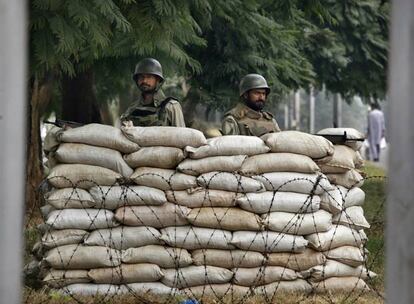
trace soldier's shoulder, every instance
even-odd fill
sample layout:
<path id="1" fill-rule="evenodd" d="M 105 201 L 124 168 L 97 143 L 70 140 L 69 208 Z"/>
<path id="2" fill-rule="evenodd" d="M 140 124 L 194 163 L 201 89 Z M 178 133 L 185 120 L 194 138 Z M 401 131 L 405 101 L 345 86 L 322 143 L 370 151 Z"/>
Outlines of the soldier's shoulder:
<path id="1" fill-rule="evenodd" d="M 264 111 L 262 112 L 264 117 L 269 120 L 270 120 L 274 119 L 274 115 L 270 112 Z"/>
<path id="2" fill-rule="evenodd" d="M 178 100 L 178 98 L 172 97 L 166 97 L 162 103 L 164 106 L 171 105 L 178 105 L 181 103 Z"/>
<path id="3" fill-rule="evenodd" d="M 239 119 L 246 115 L 244 108 L 239 104 L 237 105 L 225 113 L 224 116 L 231 116 L 237 119 Z"/>

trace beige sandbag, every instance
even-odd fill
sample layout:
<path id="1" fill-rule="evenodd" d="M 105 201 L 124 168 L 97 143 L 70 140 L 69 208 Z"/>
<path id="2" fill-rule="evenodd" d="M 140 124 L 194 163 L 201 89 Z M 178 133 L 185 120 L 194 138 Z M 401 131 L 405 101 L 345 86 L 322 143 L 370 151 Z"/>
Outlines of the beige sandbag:
<path id="1" fill-rule="evenodd" d="M 320 197 L 317 195 L 311 196 L 307 194 L 288 192 L 279 192 L 267 191 L 260 193 L 246 193 L 237 197 L 236 202 L 239 207 L 245 210 L 260 214 L 279 211 L 283 212 L 302 213 L 313 212 L 319 210 L 320 202 Z"/>
<path id="2" fill-rule="evenodd" d="M 323 164 L 321 168 L 322 172 L 327 173 L 343 173 L 350 169 L 360 168 L 363 164 L 363 160 L 360 154 L 349 147 L 344 145 L 335 145 L 335 150 L 331 160 Z"/>
<path id="3" fill-rule="evenodd" d="M 365 193 L 361 188 L 355 187 L 354 187 L 350 189 L 346 189 L 345 187 L 339 186 L 338 187 L 342 193 L 344 198 L 344 208 L 348 208 L 354 206 L 361 206 L 364 204 L 365 198 Z"/>
<path id="4" fill-rule="evenodd" d="M 234 268 L 233 270 L 234 276 L 232 282 L 238 285 L 245 286 L 254 286 L 267 284 L 278 281 L 291 281 L 299 278 L 295 271 L 287 268 L 276 266 L 261 266 L 263 267 L 249 268 Z"/>
<path id="5" fill-rule="evenodd" d="M 365 292 L 371 291 L 369 287 L 362 278 L 354 277 L 332 277 L 325 280 L 312 284 L 314 292 L 318 293 L 337 292 L 354 292 L 367 291 Z"/>
<path id="6" fill-rule="evenodd" d="M 322 174 L 312 174 L 289 172 L 274 172 L 253 176 L 252 178 L 260 182 L 265 186 L 266 190 L 271 191 L 294 192 L 308 194 L 313 193 L 318 195 L 326 191 L 333 189 L 327 178 Z"/>
<path id="7" fill-rule="evenodd" d="M 367 259 L 367 255 L 364 249 L 352 246 L 342 246 L 340 247 L 323 252 L 323 253 L 327 258 L 338 261 L 345 264 L 350 266 L 355 267 L 362 265 L 366 260 Z"/>
<path id="8" fill-rule="evenodd" d="M 271 212 L 267 214 L 262 215 L 263 219 L 263 223 L 269 230 L 286 233 L 298 235 L 307 235 L 312 233 L 319 232 L 328 231 L 332 226 L 332 215 L 328 212 L 323 210 L 319 210 L 312 213 L 297 214 L 299 213 L 275 212 Z"/>
<path id="9" fill-rule="evenodd" d="M 235 172 L 239 170 L 242 166 L 243 162 L 247 157 L 246 155 L 236 155 L 234 156 L 216 156 L 208 157 L 200 159 L 186 159 L 178 165 L 177 170 L 184 173 L 191 175 L 197 176 L 201 174 L 214 171 L 229 172 Z"/>
<path id="10" fill-rule="evenodd" d="M 121 253 L 117 250 L 101 246 L 83 246 L 78 244 L 76 245 L 67 245 L 54 248 L 47 252 L 44 259 L 53 269 L 85 269 L 105 267 L 113 267 L 121 265 Z"/>
<path id="11" fill-rule="evenodd" d="M 170 169 L 175 169 L 178 164 L 185 158 L 183 150 L 173 147 L 164 147 L 160 146 L 158 147 L 144 147 L 137 151 L 133 153 L 124 156 L 125 161 L 129 166 L 133 168 L 144 167 L 152 167 Z"/>
<path id="12" fill-rule="evenodd" d="M 88 234 L 88 232 L 84 230 L 78 229 L 66 229 L 62 230 L 50 230 L 46 231 L 42 238 L 42 245 L 47 249 L 65 245 L 72 244 L 78 244 L 82 242 Z"/>
<path id="13" fill-rule="evenodd" d="M 123 206 L 142 205 L 161 205 L 167 202 L 167 200 L 164 192 L 158 189 L 144 186 L 97 186 L 91 188 L 89 191 L 95 201 L 98 208 L 103 208 L 112 210 Z"/>
<path id="14" fill-rule="evenodd" d="M 357 230 L 361 229 L 370 228 L 370 225 L 364 216 L 364 210 L 359 206 L 355 206 L 344 209 L 341 213 L 340 213 L 334 216 L 332 220 L 333 223 L 348 226 L 352 228 Z"/>
<path id="15" fill-rule="evenodd" d="M 62 142 L 77 143 L 89 144 L 90 145 L 105 147 L 112 149 L 117 150 L 123 153 L 131 153 L 138 150 L 139 146 L 135 143 L 130 141 L 122 134 L 121 130 L 112 126 L 99 124 L 89 124 L 84 126 L 75 128 L 68 129 L 63 131 L 58 134 L 58 140 Z"/>
<path id="16" fill-rule="evenodd" d="M 77 187 L 87 189 L 97 185 L 114 185 L 118 181 L 122 179 L 122 176 L 118 173 L 106 168 L 96 166 L 77 164 L 62 164 L 53 168 L 47 178 L 48 182 L 53 186 L 57 188 L 73 188 Z"/>
<path id="17" fill-rule="evenodd" d="M 313 248 L 319 251 L 325 251 L 339 247 L 344 246 L 354 246 L 358 247 L 367 241 L 367 237 L 363 230 L 358 231 L 345 226 L 339 225 L 334 225 L 330 230 L 326 232 L 316 233 L 306 236 L 306 238 L 309 242 L 309 245 Z"/>
<path id="18" fill-rule="evenodd" d="M 56 291 L 62 294 L 72 296 L 76 295 L 87 296 L 94 296 L 101 295 L 107 297 L 107 296 L 122 295 L 129 293 L 129 290 L 123 285 L 104 284 L 84 283 L 80 283 L 76 284 L 72 284 Z"/>
<path id="19" fill-rule="evenodd" d="M 234 173 L 213 171 L 213 172 L 206 173 L 201 175 L 197 178 L 197 183 L 201 186 L 210 189 L 221 190 L 235 192 L 240 192 L 244 193 L 249 192 L 261 192 L 265 191 L 263 183 L 254 179 L 247 177 L 242 176 Z"/>
<path id="20" fill-rule="evenodd" d="M 137 169 L 136 169 L 131 178 L 136 184 L 160 189 L 165 191 L 166 190 L 186 190 L 197 186 L 197 182 L 196 177 L 189 175 L 177 172 L 173 170 L 147 167 L 142 167 Z"/>
<path id="21" fill-rule="evenodd" d="M 157 281 L 163 277 L 163 273 L 160 268 L 160 267 L 154 264 L 148 264 L 144 263 L 142 264 L 122 264 L 116 267 L 91 269 L 88 273 L 88 275 L 93 282 L 101 284 L 106 284 L 104 283 L 113 284 L 129 283 L 148 282 L 153 282 Z"/>
<path id="22" fill-rule="evenodd" d="M 163 268 L 175 268 L 188 266 L 192 264 L 192 257 L 186 249 L 177 248 L 173 248 L 165 246 L 155 245 L 149 245 L 141 247 L 135 248 L 130 248 L 122 252 L 122 263 L 148 263 L 155 264 Z"/>
<path id="23" fill-rule="evenodd" d="M 267 255 L 267 265 L 272 266 L 279 266 L 288 268 L 297 271 L 303 271 L 315 266 L 323 264 L 326 262 L 326 258 L 324 254 L 316 251 L 309 248 L 306 248 L 303 252 L 299 253 L 289 253 L 285 252 L 279 253 L 271 253 Z"/>
<path id="24" fill-rule="evenodd" d="M 244 286 L 240 286 L 230 283 L 223 284 L 211 284 L 196 286 L 194 286 L 187 288 L 181 290 L 189 297 L 196 297 L 202 301 L 204 297 L 208 301 L 214 299 L 219 298 L 220 302 L 222 297 L 228 297 L 234 300 L 234 298 L 243 298 L 251 294 L 250 288 Z"/>
<path id="25" fill-rule="evenodd" d="M 54 154 L 58 162 L 68 164 L 82 164 L 103 167 L 115 171 L 125 177 L 129 177 L 133 173 L 133 169 L 126 163 L 119 151 L 107 148 L 75 143 L 62 143 Z"/>
<path id="26" fill-rule="evenodd" d="M 61 189 L 57 189 L 49 192 L 44 195 L 46 203 L 52 205 L 55 209 L 78 208 L 93 208 L 96 204 L 94 199 L 89 192 L 83 189 L 79 188 L 65 188 Z"/>
<path id="27" fill-rule="evenodd" d="M 363 141 L 357 141 L 358 139 L 360 140 L 365 138 L 365 135 L 359 131 L 353 128 L 327 128 L 321 130 L 317 132 L 317 134 L 322 135 L 344 135 L 344 132 L 346 132 L 346 139 L 347 139 L 344 144 L 350 147 L 356 151 L 360 150 L 363 144 Z"/>
<path id="28" fill-rule="evenodd" d="M 302 279 L 297 279 L 292 281 L 281 281 L 268 284 L 256 287 L 253 288 L 254 293 L 257 295 L 274 296 L 272 295 L 284 292 L 289 293 L 297 293 L 306 294 L 312 292 L 312 286 L 306 281 Z"/>
<path id="29" fill-rule="evenodd" d="M 202 132 L 195 129 L 189 128 L 161 126 L 147 127 L 140 127 L 136 126 L 132 127 L 127 127 L 123 126 L 121 129 L 125 136 L 142 147 L 157 146 L 162 146 L 182 148 L 188 146 L 195 147 L 199 147 L 206 144 L 207 142 Z"/>
<path id="30" fill-rule="evenodd" d="M 43 150 L 45 153 L 47 157 L 49 153 L 55 151 L 56 149 L 59 145 L 60 144 L 57 138 L 57 134 L 60 132 L 61 128 L 56 126 L 53 126 L 53 127 L 49 129 L 44 139 L 43 144 Z"/>
<path id="31" fill-rule="evenodd" d="M 158 230 L 152 227 L 131 227 L 121 226 L 116 228 L 108 229 L 99 229 L 91 232 L 88 236 L 84 241 L 85 245 L 94 246 L 104 246 L 116 249 L 127 249 L 133 247 L 138 247 L 148 245 L 154 245 L 161 244 L 160 238 L 161 234 Z"/>
<path id="32" fill-rule="evenodd" d="M 115 219 L 122 224 L 132 226 L 149 226 L 157 228 L 161 228 L 169 226 L 181 226 L 189 224 L 186 217 L 190 210 L 186 207 L 173 204 L 168 202 L 160 206 L 130 206 L 118 208 L 115 213 Z"/>
<path id="33" fill-rule="evenodd" d="M 235 247 L 230 244 L 232 237 L 232 233 L 229 231 L 215 229 L 194 227 L 190 226 L 184 226 L 180 227 L 168 227 L 161 230 L 161 237 L 160 239 L 164 241 L 169 245 L 173 247 L 185 248 L 190 250 L 195 249 L 235 249 Z"/>
<path id="34" fill-rule="evenodd" d="M 356 267 L 352 267 L 334 260 L 328 259 L 324 265 L 313 266 L 310 270 L 311 280 L 316 282 L 324 280 L 331 277 L 357 277 L 365 280 L 371 278 L 375 278 L 376 274 L 372 272 L 367 270 L 364 266 L 361 265 Z"/>
<path id="35" fill-rule="evenodd" d="M 65 209 L 61 210 L 57 210 L 50 212 L 46 222 L 51 228 L 56 229 L 78 229 L 91 230 L 103 228 L 108 228 L 115 227 L 119 225 L 115 220 L 114 213 L 108 210 L 100 209 Z"/>
<path id="36" fill-rule="evenodd" d="M 281 152 L 294 153 L 303 155 L 307 155 L 313 159 L 320 159 L 332 156 L 334 152 L 334 148 L 332 143 L 323 137 L 297 131 L 281 131 L 283 132 L 272 133 L 266 134 L 261 137 L 270 148 L 272 152 Z"/>
<path id="37" fill-rule="evenodd" d="M 230 281 L 233 275 L 232 271 L 222 268 L 211 266 L 190 266 L 182 268 L 174 269 L 163 269 L 164 276 L 161 280 L 161 282 L 168 286 L 178 288 L 184 288 L 194 286 L 209 284 L 221 284 L 226 283 Z"/>
<path id="38" fill-rule="evenodd" d="M 128 291 L 128 294 L 131 294 L 135 296 L 138 295 L 142 294 L 163 295 L 168 296 L 175 295 L 179 294 L 179 290 L 169 287 L 165 285 L 160 282 L 146 282 L 144 283 L 132 283 L 125 285 Z"/>
<path id="39" fill-rule="evenodd" d="M 255 175 L 272 172 L 291 172 L 310 173 L 314 173 L 320 171 L 318 166 L 309 156 L 290 153 L 265 153 L 267 154 L 256 155 L 248 157 L 244 162 L 240 170 L 240 173 L 247 176 Z"/>
<path id="40" fill-rule="evenodd" d="M 270 149 L 265 144 L 262 139 L 252 136 L 231 135 L 229 136 L 224 136 L 212 138 L 207 140 L 207 145 L 197 148 L 193 146 L 187 147 L 186 146 L 185 150 L 191 158 L 196 159 L 215 156 L 249 155 L 248 156 L 260 154 L 268 152 Z"/>
<path id="41" fill-rule="evenodd" d="M 243 267 L 247 268 L 252 267 L 258 267 L 264 265 L 265 261 L 265 257 L 260 253 L 251 251 L 235 250 L 202 249 L 192 251 L 192 257 L 195 265 L 200 266 L 204 265 L 215 266 L 229 269 L 239 267 Z"/>
<path id="42" fill-rule="evenodd" d="M 364 191 L 360 188 L 356 187 L 349 189 L 342 186 L 337 185 L 334 190 L 329 191 L 325 192 L 321 195 L 321 208 L 330 212 L 336 214 L 344 210 L 342 208 L 348 208 L 354 206 L 362 206 L 365 200 L 365 195 Z"/>
<path id="43" fill-rule="evenodd" d="M 238 195 L 237 193 L 233 192 L 219 190 L 205 189 L 200 187 L 195 189 L 191 191 L 166 191 L 166 196 L 168 201 L 177 204 L 191 208 L 206 207 L 234 207 L 236 204 L 236 198 Z"/>
<path id="44" fill-rule="evenodd" d="M 258 232 L 246 231 L 237 231 L 233 232 L 233 236 L 230 244 L 234 245 L 238 248 L 245 250 L 249 250 L 256 251 L 264 253 L 279 252 L 300 252 L 304 251 L 308 243 L 302 236 L 298 236 L 287 234 L 269 231 Z"/>
<path id="45" fill-rule="evenodd" d="M 362 186 L 364 182 L 364 178 L 363 177 L 357 170 L 351 169 L 345 173 L 339 174 L 328 174 L 326 175 L 329 180 L 332 184 L 339 185 L 349 189 L 356 187 L 360 187 Z"/>
<path id="46" fill-rule="evenodd" d="M 210 228 L 216 228 L 233 231 L 242 230 L 247 230 L 260 231 L 262 228 L 262 221 L 260 217 L 253 213 L 236 208 L 208 207 L 202 208 L 195 208 L 190 211 L 187 216 L 188 221 L 194 226 Z"/>
<path id="47" fill-rule="evenodd" d="M 60 270 L 50 269 L 47 273 L 42 282 L 50 287 L 55 288 L 61 288 L 68 285 L 72 284 L 81 283 L 88 283 L 91 281 L 88 275 L 88 270 Z"/>

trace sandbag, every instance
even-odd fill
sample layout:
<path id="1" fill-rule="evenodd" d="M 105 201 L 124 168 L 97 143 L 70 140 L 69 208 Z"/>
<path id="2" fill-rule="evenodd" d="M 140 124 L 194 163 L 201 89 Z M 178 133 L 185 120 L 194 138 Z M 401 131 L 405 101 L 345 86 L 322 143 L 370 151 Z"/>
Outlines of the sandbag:
<path id="1" fill-rule="evenodd" d="M 320 194 L 326 191 L 333 189 L 327 178 L 321 174 L 311 174 L 288 172 L 274 172 L 272 173 L 267 173 L 260 175 L 252 176 L 252 178 L 262 183 L 268 191 L 296 192 L 299 193 L 309 194 L 313 192 L 313 194 Z"/>
<path id="2" fill-rule="evenodd" d="M 115 219 L 122 224 L 130 226 L 149 226 L 157 228 L 161 228 L 169 226 L 181 226 L 189 224 L 186 217 L 190 210 L 186 207 L 173 204 L 168 202 L 160 206 L 130 206 L 118 208 L 115 213 Z"/>
<path id="3" fill-rule="evenodd" d="M 356 267 L 365 263 L 365 262 L 367 258 L 367 254 L 363 248 L 360 248 L 352 246 L 343 246 L 341 247 L 340 247 L 323 252 L 324 255 L 328 258 L 342 263 L 353 267 Z"/>
<path id="4" fill-rule="evenodd" d="M 329 231 L 325 232 L 311 234 L 306 237 L 311 247 L 319 251 L 325 251 L 333 249 L 338 247 L 345 246 L 354 246 L 358 247 L 367 241 L 367 237 L 363 230 L 358 231 L 345 226 L 339 225 L 334 225 Z"/>
<path id="5" fill-rule="evenodd" d="M 303 252 L 299 253 L 290 253 L 285 252 L 279 253 L 271 253 L 267 255 L 267 260 L 266 265 L 272 266 L 276 266 L 285 267 L 297 271 L 303 271 L 308 269 L 314 266 L 320 265 L 325 263 L 326 259 L 325 255 L 320 252 L 318 252 L 307 247 Z"/>
<path id="6" fill-rule="evenodd" d="M 360 229 L 370 228 L 370 225 L 364 216 L 364 210 L 359 206 L 355 206 L 344 209 L 341 213 L 340 213 L 334 216 L 332 220 L 333 223 L 348 226 L 351 228 L 359 230 Z"/>
<path id="7" fill-rule="evenodd" d="M 137 151 L 133 153 L 124 156 L 125 161 L 129 166 L 133 168 L 144 167 L 152 167 L 170 169 L 175 169 L 178 164 L 185 158 L 183 150 L 173 147 L 161 147 L 144 147 Z"/>
<path id="8" fill-rule="evenodd" d="M 173 247 L 185 248 L 190 250 L 195 249 L 235 249 L 235 247 L 229 243 L 232 239 L 232 233 L 229 231 L 215 229 L 194 227 L 190 226 L 185 226 L 181 227 L 168 227 L 161 230 L 161 237 L 160 239 L 164 241 L 169 245 Z"/>
<path id="9" fill-rule="evenodd" d="M 376 274 L 368 270 L 363 266 L 352 267 L 344 264 L 337 261 L 328 259 L 325 265 L 321 265 L 315 266 L 310 269 L 311 280 L 316 282 L 324 280 L 331 277 L 356 277 L 366 280 L 364 279 L 375 278 Z"/>
<path id="10" fill-rule="evenodd" d="M 260 217 L 253 213 L 242 210 L 238 208 L 205 207 L 203 208 L 195 208 L 190 211 L 187 216 L 188 221 L 193 225 L 198 227 L 215 228 L 233 231 L 244 230 L 260 231 L 262 228 L 262 221 Z"/>
<path id="11" fill-rule="evenodd" d="M 350 189 L 346 189 L 345 187 L 339 186 L 338 187 L 343 195 L 344 199 L 344 203 L 342 207 L 347 208 L 354 206 L 361 206 L 364 204 L 365 198 L 365 193 L 361 188 L 355 187 L 354 187 Z"/>
<path id="12" fill-rule="evenodd" d="M 115 227 L 119 225 L 115 220 L 114 213 L 108 210 L 100 209 L 64 209 L 62 210 L 57 210 L 50 212 L 48 217 L 46 223 L 50 227 L 54 229 L 78 229 L 91 230 L 103 228 L 108 228 Z"/>
<path id="13" fill-rule="evenodd" d="M 43 152 L 44 150 L 46 156 L 48 156 L 50 152 L 55 152 L 60 143 L 57 138 L 57 134 L 60 132 L 61 128 L 56 126 L 52 126 L 54 127 L 50 128 L 46 134 L 46 135 L 43 142 Z"/>
<path id="14" fill-rule="evenodd" d="M 264 185 L 261 182 L 251 178 L 242 176 L 238 174 L 233 173 L 213 171 L 213 172 L 206 173 L 201 175 L 197 178 L 197 183 L 201 186 L 210 189 L 221 190 L 235 192 L 240 192 L 244 193 L 249 192 L 261 192 L 265 191 Z"/>
<path id="15" fill-rule="evenodd" d="M 97 246 L 67 245 L 54 248 L 47 252 L 44 258 L 45 262 L 55 269 L 85 269 L 105 267 L 113 267 L 121 265 L 121 253 L 117 250 L 105 247 Z"/>
<path id="16" fill-rule="evenodd" d="M 225 191 L 200 188 L 196 188 L 191 191 L 166 191 L 166 196 L 168 201 L 177 204 L 191 208 L 210 207 L 234 207 L 236 204 L 236 198 L 238 194 L 234 192 Z"/>
<path id="17" fill-rule="evenodd" d="M 164 192 L 158 189 L 144 186 L 97 186 L 91 188 L 89 191 L 96 203 L 97 207 L 113 210 L 123 206 L 146 205 L 161 205 L 167 202 L 167 200 Z"/>
<path id="18" fill-rule="evenodd" d="M 74 143 L 63 143 L 58 148 L 54 155 L 58 162 L 68 164 L 82 164 L 103 167 L 115 171 L 125 177 L 129 177 L 133 173 L 133 169 L 126 163 L 119 151 L 107 148 Z"/>
<path id="19" fill-rule="evenodd" d="M 239 207 L 245 210 L 260 214 L 271 212 L 276 212 L 281 211 L 281 212 L 304 213 L 313 212 L 319 210 L 320 202 L 320 197 L 316 195 L 312 196 L 306 194 L 290 192 L 279 192 L 268 191 L 260 193 L 248 193 L 240 195 L 236 198 L 236 202 Z"/>
<path id="20" fill-rule="evenodd" d="M 122 179 L 122 176 L 118 173 L 106 168 L 96 166 L 77 164 L 62 164 L 53 168 L 47 178 L 48 182 L 53 186 L 57 188 L 76 188 L 76 187 L 88 189 L 94 186 L 101 185 L 101 186 L 106 185 L 108 186 L 113 185 L 118 181 Z"/>
<path id="21" fill-rule="evenodd" d="M 351 169 L 345 173 L 337 174 L 328 174 L 326 175 L 329 180 L 332 184 L 339 185 L 349 189 L 356 187 L 360 187 L 364 184 L 364 179 L 362 175 L 356 170 Z"/>
<path id="22" fill-rule="evenodd" d="M 66 295 L 72 296 L 76 295 L 85 296 L 95 296 L 99 295 L 107 297 L 112 297 L 116 295 L 123 295 L 129 293 L 129 292 L 124 285 L 101 284 L 87 283 L 80 283 L 76 284 L 72 284 L 65 287 L 57 290 L 57 292 Z"/>
<path id="23" fill-rule="evenodd" d="M 226 269 L 212 266 L 190 266 L 182 268 L 174 269 L 163 269 L 164 276 L 161 280 L 162 283 L 168 286 L 178 288 L 184 288 L 194 286 L 209 284 L 221 284 L 226 283 L 230 281 L 233 275 L 231 271 Z"/>
<path id="24" fill-rule="evenodd" d="M 160 268 L 160 267 L 154 264 L 144 264 L 122 264 L 116 267 L 91 269 L 88 273 L 89 278 L 94 282 L 100 284 L 117 284 L 128 283 L 149 282 L 153 282 L 157 281 L 163 277 L 163 273 Z"/>
<path id="25" fill-rule="evenodd" d="M 215 156 L 222 156 L 245 155 L 251 156 L 268 152 L 270 149 L 265 144 L 262 139 L 252 136 L 232 135 L 227 136 L 223 136 L 212 138 L 207 140 L 207 145 L 198 148 L 193 146 L 187 147 L 186 146 L 185 150 L 188 154 L 190 158 L 197 159 Z"/>
<path id="26" fill-rule="evenodd" d="M 350 147 L 356 151 L 360 150 L 363 144 L 363 141 L 362 141 L 365 137 L 365 135 L 359 131 L 353 128 L 327 128 L 321 130 L 317 132 L 317 134 L 322 135 L 344 135 L 344 132 L 346 132 L 346 139 L 344 144 Z"/>
<path id="27" fill-rule="evenodd" d="M 263 295 L 268 297 L 282 292 L 291 293 L 297 293 L 306 294 L 312 292 L 312 286 L 306 281 L 302 279 L 299 279 L 291 281 L 281 281 L 268 284 L 252 288 L 256 295 Z"/>
<path id="28" fill-rule="evenodd" d="M 192 257 L 186 249 L 177 248 L 173 248 L 165 246 L 155 245 L 150 245 L 136 248 L 130 248 L 122 252 L 122 263 L 148 263 L 155 264 L 163 268 L 173 268 L 184 267 L 188 266 L 192 264 Z"/>
<path id="29" fill-rule="evenodd" d="M 131 227 L 121 226 L 116 228 L 108 229 L 99 229 L 91 232 L 88 236 L 84 241 L 85 245 L 94 246 L 104 246 L 116 249 L 127 249 L 133 247 L 138 247 L 148 245 L 154 245 L 161 244 L 160 238 L 161 234 L 158 230 L 152 227 Z"/>
<path id="30" fill-rule="evenodd" d="M 239 171 L 242 166 L 243 162 L 247 157 L 246 155 L 237 155 L 233 156 L 216 156 L 208 157 L 200 159 L 186 159 L 178 165 L 177 170 L 184 173 L 191 175 L 197 176 L 201 174 L 210 172 L 214 171 L 229 172 L 234 172 Z"/>
<path id="31" fill-rule="evenodd" d="M 283 132 L 271 133 L 266 134 L 261 137 L 270 148 L 272 152 L 279 152 L 294 153 L 308 156 L 313 159 L 322 159 L 333 155 L 334 151 L 334 148 L 332 143 L 326 139 L 320 136 L 313 135 L 298 131 L 281 131 Z"/>
<path id="32" fill-rule="evenodd" d="M 249 268 L 234 268 L 233 270 L 234 276 L 232 282 L 238 285 L 250 287 L 250 286 L 254 286 L 267 284 L 278 281 L 291 281 L 299 278 L 295 271 L 287 268 L 276 266 L 261 266 L 263 267 Z"/>
<path id="33" fill-rule="evenodd" d="M 130 141 L 122 134 L 121 130 L 112 126 L 99 124 L 90 124 L 75 128 L 71 128 L 58 133 L 57 137 L 59 141 L 63 142 L 74 143 L 80 143 L 104 147 L 112 149 L 117 150 L 123 153 L 131 153 L 138 150 L 139 146 L 135 143 Z"/>
<path id="34" fill-rule="evenodd" d="M 45 202 L 50 205 L 57 209 L 76 208 L 74 209 L 81 208 L 91 208 L 95 207 L 96 203 L 94 199 L 89 192 L 83 189 L 79 188 L 64 188 L 62 189 L 57 189 L 49 192 L 44 195 Z"/>
<path id="35" fill-rule="evenodd" d="M 309 156 L 290 153 L 265 153 L 267 154 L 256 155 L 248 157 L 244 162 L 240 170 L 240 173 L 247 176 L 255 175 L 272 172 L 291 172 L 310 173 L 314 173 L 320 171 L 318 166 Z"/>
<path id="36" fill-rule="evenodd" d="M 135 296 L 144 294 L 159 295 L 169 295 L 167 296 L 175 295 L 179 294 L 178 290 L 167 286 L 163 284 L 160 282 L 147 282 L 145 283 L 131 283 L 124 286 L 128 289 L 128 294 L 132 294 Z"/>
<path id="37" fill-rule="evenodd" d="M 91 281 L 88 275 L 88 270 L 60 270 L 50 269 L 47 273 L 42 282 L 52 288 L 61 288 L 68 285 L 72 284 L 81 283 L 88 283 Z"/>
<path id="38" fill-rule="evenodd" d="M 362 206 L 365 200 L 365 195 L 364 191 L 360 188 L 356 187 L 349 189 L 342 186 L 335 186 L 335 189 L 330 191 L 324 192 L 321 196 L 321 208 L 330 212 L 333 214 L 336 214 L 340 212 L 345 208 L 348 208 L 354 206 Z"/>
<path id="39" fill-rule="evenodd" d="M 189 297 L 196 297 L 201 300 L 206 299 L 204 300 L 210 301 L 217 298 L 221 301 L 223 297 L 228 297 L 234 300 L 234 298 L 243 298 L 251 294 L 249 287 L 234 285 L 236 284 L 226 283 L 224 284 L 210 284 L 198 286 L 194 286 L 187 288 L 181 290 Z"/>
<path id="40" fill-rule="evenodd" d="M 137 127 L 139 126 L 129 127 L 124 126 L 120 128 L 127 138 L 136 143 L 142 147 L 157 146 L 163 146 L 181 148 L 188 146 L 195 147 L 199 147 L 206 144 L 207 142 L 202 132 L 195 129 L 190 128 L 162 126 L 144 127 Z"/>
<path id="41" fill-rule="evenodd" d="M 354 277 L 332 277 L 325 280 L 312 284 L 314 292 L 319 293 L 323 293 L 330 292 L 328 293 L 337 292 L 362 292 L 362 291 L 366 292 L 371 291 L 369 287 L 362 278 Z"/>
<path id="42" fill-rule="evenodd" d="M 322 210 L 318 210 L 318 211 L 311 213 L 300 214 L 296 213 L 278 212 L 272 212 L 263 215 L 263 223 L 269 230 L 286 233 L 298 235 L 307 235 L 312 233 L 319 232 L 328 231 L 332 226 L 332 216 L 329 212 Z"/>
<path id="43" fill-rule="evenodd" d="M 302 236 L 297 236 L 281 233 L 269 231 L 258 232 L 246 231 L 237 231 L 233 232 L 233 236 L 230 244 L 234 245 L 238 248 L 245 250 L 249 250 L 256 251 L 263 253 L 280 252 L 300 252 L 304 251 L 308 243 Z"/>
<path id="44" fill-rule="evenodd" d="M 261 253 L 252 251 L 234 250 L 203 249 L 200 249 L 192 251 L 192 257 L 195 265 L 199 266 L 206 265 L 220 267 L 230 269 L 240 267 L 250 268 L 251 267 L 258 267 L 264 265 L 265 261 L 265 257 Z"/>
<path id="45" fill-rule="evenodd" d="M 361 168 L 363 165 L 363 160 L 360 154 L 349 147 L 344 145 L 335 145 L 335 150 L 331 160 L 321 165 L 321 169 L 323 173 L 343 173 L 350 169 Z"/>
<path id="46" fill-rule="evenodd" d="M 78 229 L 66 229 L 62 230 L 50 230 L 46 231 L 41 240 L 43 246 L 47 249 L 65 245 L 72 244 L 78 244 L 82 242 L 88 234 L 88 232 L 84 230 Z"/>
<path id="47" fill-rule="evenodd" d="M 197 186 L 197 182 L 196 177 L 189 175 L 177 172 L 173 170 L 156 168 L 146 167 L 142 167 L 135 170 L 135 171 L 130 178 L 138 185 L 146 186 L 156 188 L 163 190 L 186 190 Z"/>

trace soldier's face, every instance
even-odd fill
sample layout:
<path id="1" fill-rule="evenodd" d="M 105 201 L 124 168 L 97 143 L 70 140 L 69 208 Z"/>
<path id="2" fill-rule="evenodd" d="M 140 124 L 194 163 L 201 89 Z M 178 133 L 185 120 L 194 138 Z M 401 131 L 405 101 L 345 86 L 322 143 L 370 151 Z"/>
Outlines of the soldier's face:
<path id="1" fill-rule="evenodd" d="M 139 74 L 137 79 L 137 83 L 139 88 L 142 92 L 153 92 L 158 84 L 159 80 L 157 76 L 150 74 Z"/>
<path id="2" fill-rule="evenodd" d="M 247 104 L 251 107 L 256 110 L 262 110 L 265 104 L 267 93 L 265 89 L 252 89 L 245 94 L 245 98 L 247 99 Z"/>

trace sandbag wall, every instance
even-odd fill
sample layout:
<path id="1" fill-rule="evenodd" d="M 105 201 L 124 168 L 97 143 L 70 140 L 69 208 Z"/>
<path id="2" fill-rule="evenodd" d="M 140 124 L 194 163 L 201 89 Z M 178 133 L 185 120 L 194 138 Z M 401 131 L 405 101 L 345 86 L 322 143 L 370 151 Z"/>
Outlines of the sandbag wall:
<path id="1" fill-rule="evenodd" d="M 363 245 L 366 239 L 363 229 L 369 227 L 360 207 L 365 198 L 359 183 L 351 184 L 350 174 L 363 165 L 355 151 L 343 146 L 335 146 L 323 137 L 292 131 L 269 134 L 262 137 L 226 136 L 206 140 L 201 132 L 193 129 L 165 127 L 128 127 L 121 130 L 107 126 L 92 124 L 83 127 L 52 132 L 47 149 L 51 171 L 47 179 L 54 189 L 45 196 L 47 204 L 45 217 L 49 229 L 42 238 L 42 245 L 45 252 L 43 262 L 50 268 L 44 278 L 45 283 L 66 293 L 75 294 L 141 293 L 149 292 L 157 294 L 219 297 L 230 295 L 264 294 L 268 296 L 280 291 L 310 292 L 340 289 L 351 290 L 368 288 L 364 280 L 374 275 L 365 268 L 366 255 Z"/>

